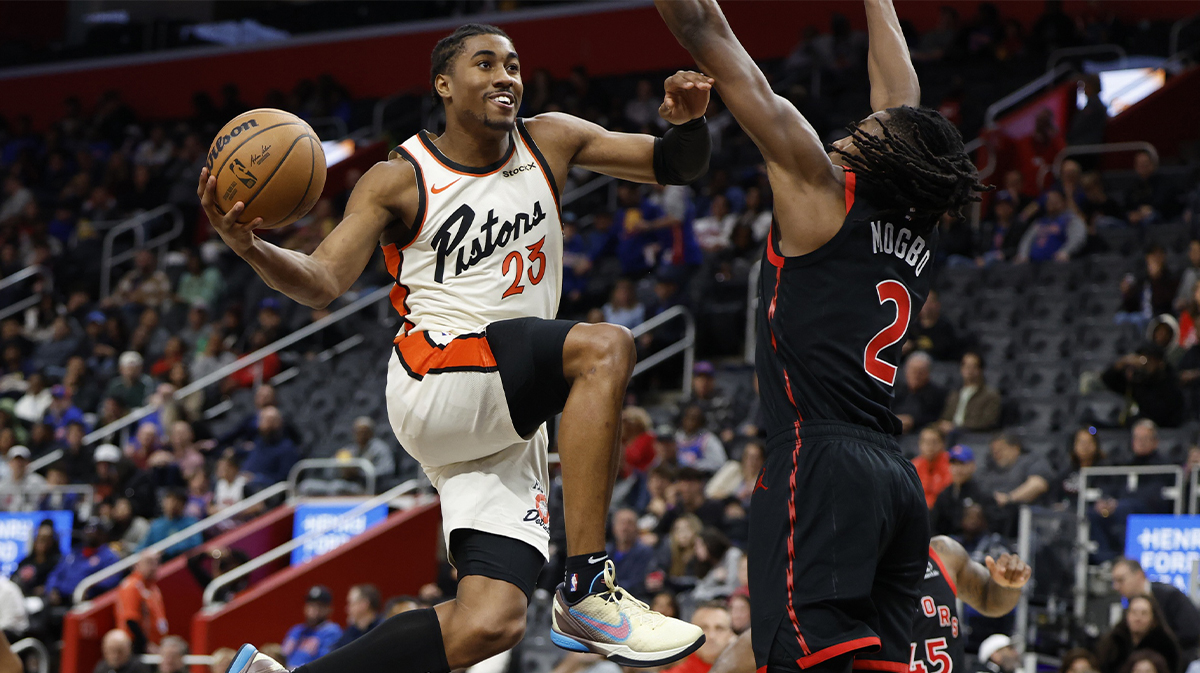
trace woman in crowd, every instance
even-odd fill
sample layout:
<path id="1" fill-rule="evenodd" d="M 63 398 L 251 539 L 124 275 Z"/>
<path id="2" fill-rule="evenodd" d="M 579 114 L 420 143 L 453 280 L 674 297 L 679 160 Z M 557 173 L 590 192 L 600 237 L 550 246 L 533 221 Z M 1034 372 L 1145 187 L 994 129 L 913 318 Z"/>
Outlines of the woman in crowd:
<path id="1" fill-rule="evenodd" d="M 61 559 L 61 551 L 53 523 L 49 520 L 45 520 L 37 527 L 30 547 L 31 551 L 18 565 L 11 579 L 21 590 L 25 596 L 42 596 L 47 579 L 51 572 Z"/>
<path id="2" fill-rule="evenodd" d="M 1098 644 L 1097 651 L 1100 663 L 1100 673 L 1121 673 L 1124 666 L 1129 663 L 1137 650 L 1151 650 L 1162 656 L 1166 663 L 1166 673 L 1181 673 L 1181 651 L 1178 641 L 1166 623 L 1161 610 L 1151 595 L 1144 595 L 1131 598 L 1121 620 Z"/>
<path id="3" fill-rule="evenodd" d="M 694 515 L 688 514 L 677 518 L 673 524 L 669 535 L 660 543 L 657 554 L 657 566 L 666 572 L 665 582 L 667 586 L 676 592 L 687 590 L 695 585 L 697 578 L 692 572 L 692 564 L 697 540 L 702 528 L 701 520 Z"/>
<path id="4" fill-rule="evenodd" d="M 738 587 L 738 568 L 743 554 L 741 550 L 731 544 L 727 536 L 716 528 L 708 527 L 701 531 L 695 542 L 692 574 L 700 579 L 693 591 L 693 598 L 697 603 L 730 596 Z"/>
<path id="5" fill-rule="evenodd" d="M 1092 428 L 1079 428 L 1073 437 L 1069 455 L 1069 466 L 1062 471 L 1054 483 L 1057 490 L 1057 502 L 1070 511 L 1074 511 L 1079 493 L 1080 473 L 1083 468 L 1108 465 L 1107 456 L 1099 445 L 1099 441 Z"/>

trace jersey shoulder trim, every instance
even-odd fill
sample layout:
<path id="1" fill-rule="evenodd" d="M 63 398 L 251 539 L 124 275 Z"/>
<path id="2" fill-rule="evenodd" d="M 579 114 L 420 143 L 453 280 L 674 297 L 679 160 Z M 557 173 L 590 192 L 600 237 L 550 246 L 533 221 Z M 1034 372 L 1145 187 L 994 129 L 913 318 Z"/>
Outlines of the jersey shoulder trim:
<path id="1" fill-rule="evenodd" d="M 555 201 L 556 205 L 561 210 L 560 198 L 555 178 L 551 169 L 548 163 L 530 134 L 526 128 L 523 119 L 516 119 L 516 126 L 521 140 L 534 157 L 542 171 Z"/>
<path id="2" fill-rule="evenodd" d="M 849 214 L 853 206 L 855 200 L 856 176 L 854 172 L 849 168 L 843 166 L 845 185 L 845 204 L 847 216 Z"/>
<path id="3" fill-rule="evenodd" d="M 436 146 L 430 133 L 425 130 L 418 132 L 418 137 L 423 147 L 437 163 L 441 164 L 443 168 L 457 174 L 474 177 L 484 177 L 496 173 L 510 161 L 516 150 L 516 142 L 510 133 L 509 148 L 503 157 L 497 161 L 482 167 L 471 167 L 453 161 L 444 155 Z"/>
<path id="4" fill-rule="evenodd" d="M 943 577 L 956 597 L 957 595 L 957 589 L 955 581 L 948 573 L 940 557 L 931 544 L 929 550 L 930 559 L 934 561 L 941 572 Z"/>
<path id="5" fill-rule="evenodd" d="M 427 209 L 427 189 L 422 169 L 419 162 L 403 145 L 396 147 L 391 154 L 407 161 L 414 169 L 418 190 L 418 205 L 414 217 L 414 221 L 408 229 L 408 235 L 389 242 L 399 251 L 403 251 L 417 239 L 423 227 Z"/>

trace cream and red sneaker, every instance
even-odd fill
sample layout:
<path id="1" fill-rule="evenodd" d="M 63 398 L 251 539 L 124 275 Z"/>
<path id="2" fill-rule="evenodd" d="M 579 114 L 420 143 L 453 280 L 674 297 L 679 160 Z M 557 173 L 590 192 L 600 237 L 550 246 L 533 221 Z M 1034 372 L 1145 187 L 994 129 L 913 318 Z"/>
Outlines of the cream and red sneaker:
<path id="1" fill-rule="evenodd" d="M 614 563 L 610 560 L 606 562 L 603 578 L 608 590 L 586 596 L 573 605 L 567 603 L 561 585 L 555 595 L 552 617 L 552 642 L 559 647 L 570 651 L 598 653 L 621 665 L 635 667 L 656 667 L 676 662 L 697 650 L 705 641 L 704 634 L 698 626 L 651 611 L 649 606 L 631 596 L 616 584 Z"/>
<path id="2" fill-rule="evenodd" d="M 263 654 L 250 644 L 244 644 L 238 650 L 229 668 L 227 673 L 288 673 L 287 669 L 271 658 Z"/>

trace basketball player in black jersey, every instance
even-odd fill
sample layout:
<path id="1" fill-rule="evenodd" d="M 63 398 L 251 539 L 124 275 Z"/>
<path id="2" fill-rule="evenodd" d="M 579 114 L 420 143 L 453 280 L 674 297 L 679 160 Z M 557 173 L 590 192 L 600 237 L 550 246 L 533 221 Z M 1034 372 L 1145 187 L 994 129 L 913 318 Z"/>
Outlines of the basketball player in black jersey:
<path id="1" fill-rule="evenodd" d="M 971 560 L 965 549 L 954 539 L 939 535 L 931 540 L 925 574 L 920 590 L 920 606 L 913 623 L 909 668 L 912 673 L 958 673 L 964 671 L 964 653 L 956 606 L 956 597 L 987 617 L 1000 617 L 1015 609 L 1022 589 L 1032 575 L 1032 569 L 1014 554 L 1004 554 L 997 560 L 987 556 L 984 565 Z M 715 663 L 710 673 L 754 673 L 755 669 L 751 640 L 752 631 L 747 631 L 738 638 Z"/>
<path id="2" fill-rule="evenodd" d="M 927 561 L 929 526 L 920 480 L 893 438 L 902 426 L 889 409 L 902 342 L 929 291 L 939 218 L 947 212 L 959 213 L 982 189 L 956 128 L 934 111 L 921 108 L 918 84 L 891 0 L 866 0 L 872 113 L 827 152 L 811 126 L 788 100 L 778 96 L 733 34 L 715 0 L 655 0 L 661 16 L 725 100 L 730 111 L 762 152 L 774 194 L 775 223 L 768 240 L 759 289 L 757 370 L 768 436 L 764 471 L 753 494 L 748 561 L 756 665 L 772 672 L 816 669 L 836 673 L 857 669 L 907 673 L 912 622 Z"/>

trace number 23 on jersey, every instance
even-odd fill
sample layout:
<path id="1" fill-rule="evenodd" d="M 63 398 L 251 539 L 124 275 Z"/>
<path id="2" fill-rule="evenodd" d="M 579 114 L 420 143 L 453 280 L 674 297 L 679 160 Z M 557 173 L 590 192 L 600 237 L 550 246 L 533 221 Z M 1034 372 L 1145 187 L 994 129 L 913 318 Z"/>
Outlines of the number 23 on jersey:
<path id="1" fill-rule="evenodd" d="M 889 303 L 894 304 L 896 313 L 893 321 L 874 336 L 867 345 L 864 352 L 864 369 L 873 378 L 890 386 L 894 385 L 898 366 L 882 359 L 879 354 L 885 349 L 901 341 L 904 337 L 909 326 L 911 314 L 911 298 L 907 289 L 901 282 L 894 280 L 886 280 L 876 284 L 877 296 L 882 307 Z"/>

